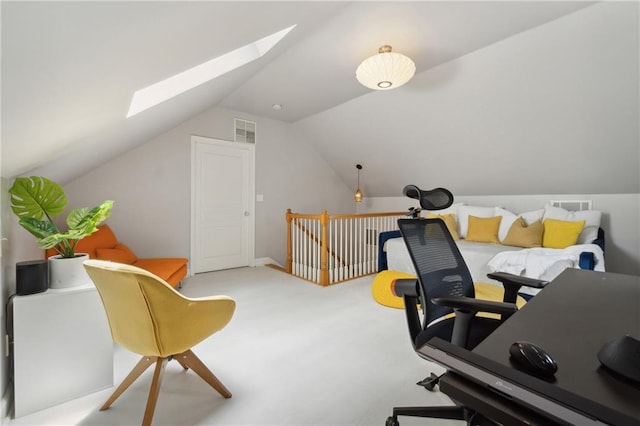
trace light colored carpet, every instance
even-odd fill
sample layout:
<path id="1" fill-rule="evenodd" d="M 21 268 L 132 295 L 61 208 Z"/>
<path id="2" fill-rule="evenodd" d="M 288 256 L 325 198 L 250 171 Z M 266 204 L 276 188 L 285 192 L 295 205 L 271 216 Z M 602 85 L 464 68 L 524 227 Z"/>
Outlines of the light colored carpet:
<path id="1" fill-rule="evenodd" d="M 191 371 L 186 372 L 173 360 L 166 369 L 154 418 L 154 425 L 383 425 L 393 406 L 418 405 L 448 405 L 451 401 L 441 392 L 429 392 L 414 383 L 433 372 L 440 373 L 443 368 L 419 358 L 411 348 L 403 310 L 387 308 L 376 303 L 371 294 L 372 276 L 324 288 L 266 267 L 258 267 L 222 271 L 197 275 L 186 280 L 181 291 L 191 297 L 225 294 L 237 300 L 237 311 L 227 327 L 196 347 L 194 351 L 233 393 L 232 399 L 224 399 Z M 113 388 L 11 421 L 9 425 L 135 425 L 141 423 L 152 373 L 151 368 L 106 411 L 99 413 L 98 408 L 111 393 Z M 140 357 L 116 346 L 114 358 L 114 384 L 119 384 Z M 455 425 L 463 422 L 400 417 L 401 425 Z"/>

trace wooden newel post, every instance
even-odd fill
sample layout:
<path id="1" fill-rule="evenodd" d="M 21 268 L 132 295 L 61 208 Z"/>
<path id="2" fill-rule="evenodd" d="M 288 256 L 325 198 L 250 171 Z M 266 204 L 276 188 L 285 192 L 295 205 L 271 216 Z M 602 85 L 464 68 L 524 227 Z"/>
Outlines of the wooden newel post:
<path id="1" fill-rule="evenodd" d="M 287 273 L 291 274 L 292 272 L 292 226 L 291 224 L 293 216 L 291 209 L 287 209 L 286 213 L 287 231 L 287 248 L 286 267 Z"/>
<path id="2" fill-rule="evenodd" d="M 328 257 L 328 234 L 327 229 L 329 222 L 329 216 L 327 211 L 323 210 L 320 221 L 321 223 L 321 256 L 320 283 L 323 287 L 329 285 Z"/>

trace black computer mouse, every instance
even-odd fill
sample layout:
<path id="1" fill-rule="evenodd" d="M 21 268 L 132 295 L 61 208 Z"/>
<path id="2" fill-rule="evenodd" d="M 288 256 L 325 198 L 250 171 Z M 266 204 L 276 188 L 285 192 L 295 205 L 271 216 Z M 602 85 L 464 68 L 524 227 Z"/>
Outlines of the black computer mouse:
<path id="1" fill-rule="evenodd" d="M 545 378 L 553 376 L 557 370 L 557 365 L 555 361 L 544 349 L 533 343 L 525 341 L 515 341 L 510 347 L 509 352 L 511 357 L 515 362 L 518 365 L 522 367 L 528 372 L 536 376 L 545 377 Z"/>

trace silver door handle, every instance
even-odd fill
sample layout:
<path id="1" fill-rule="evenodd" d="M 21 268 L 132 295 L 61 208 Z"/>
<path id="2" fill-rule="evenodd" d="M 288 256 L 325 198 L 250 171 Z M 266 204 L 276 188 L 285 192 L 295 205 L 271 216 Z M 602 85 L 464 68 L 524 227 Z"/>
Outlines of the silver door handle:
<path id="1" fill-rule="evenodd" d="M 247 211 L 244 211 L 244 216 L 246 217 L 250 215 L 251 214 Z"/>

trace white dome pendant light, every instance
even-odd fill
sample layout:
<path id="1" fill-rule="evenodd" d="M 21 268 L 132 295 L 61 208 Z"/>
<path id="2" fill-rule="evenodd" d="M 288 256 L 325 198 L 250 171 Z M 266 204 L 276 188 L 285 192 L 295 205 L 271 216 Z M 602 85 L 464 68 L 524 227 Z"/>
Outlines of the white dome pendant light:
<path id="1" fill-rule="evenodd" d="M 392 47 L 387 44 L 379 48 L 379 53 L 364 60 L 358 67 L 356 71 L 356 77 L 359 82 L 366 87 L 376 90 L 388 90 L 397 88 L 408 82 L 415 75 L 415 64 L 411 59 L 404 55 L 392 51 Z"/>

